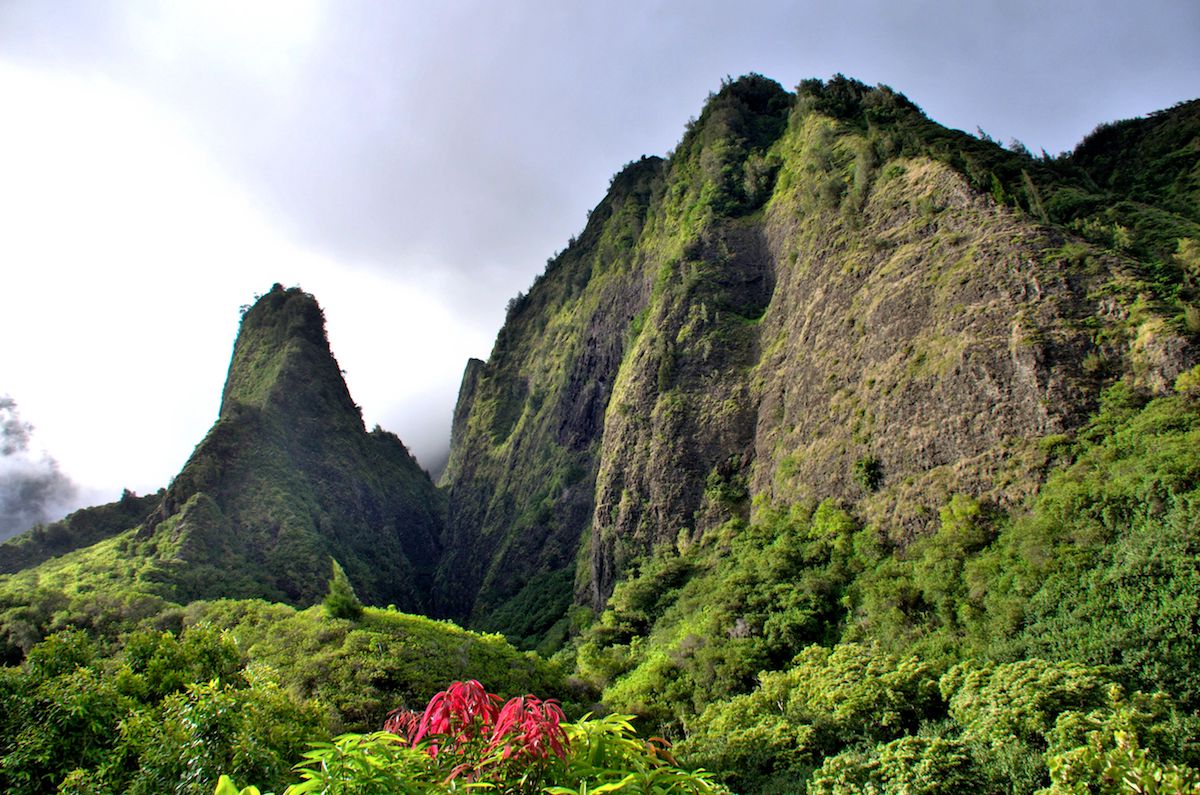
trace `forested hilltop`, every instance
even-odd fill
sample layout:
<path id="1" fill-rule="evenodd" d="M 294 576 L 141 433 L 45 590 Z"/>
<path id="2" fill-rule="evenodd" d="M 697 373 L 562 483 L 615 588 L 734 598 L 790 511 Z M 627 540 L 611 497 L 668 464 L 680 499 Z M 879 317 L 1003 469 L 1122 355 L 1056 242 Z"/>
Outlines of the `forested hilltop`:
<path id="1" fill-rule="evenodd" d="M 0 785 L 12 792 L 213 792 L 219 775 L 294 792 L 444 791 L 489 780 L 503 791 L 860 792 L 1200 792 L 1200 101 L 1100 127 L 1070 154 L 1036 157 L 932 122 L 901 93 L 839 77 L 804 82 L 793 93 L 757 74 L 724 83 L 667 158 L 641 158 L 616 175 L 584 229 L 513 302 L 488 361 L 467 365 L 453 423 L 450 463 L 436 487 L 393 434 L 370 431 L 346 390 L 313 296 L 277 285 L 244 314 L 218 420 L 164 492 L 89 509 L 0 545 Z M 310 743 L 387 726 L 393 735 L 344 738 L 290 771 Z M 500 707 L 472 679 L 505 696 L 538 695 Z M 461 765 L 404 746 L 453 749 Z"/>

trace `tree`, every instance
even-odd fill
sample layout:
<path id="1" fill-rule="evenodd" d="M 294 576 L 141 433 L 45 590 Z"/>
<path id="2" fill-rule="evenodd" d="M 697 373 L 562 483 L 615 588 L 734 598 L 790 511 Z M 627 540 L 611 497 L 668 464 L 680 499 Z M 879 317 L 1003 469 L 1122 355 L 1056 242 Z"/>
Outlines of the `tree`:
<path id="1" fill-rule="evenodd" d="M 329 582 L 327 594 L 324 599 L 323 603 L 328 615 L 333 618 L 342 618 L 356 620 L 362 615 L 363 607 L 342 567 L 336 560 L 332 560 L 332 576 Z"/>

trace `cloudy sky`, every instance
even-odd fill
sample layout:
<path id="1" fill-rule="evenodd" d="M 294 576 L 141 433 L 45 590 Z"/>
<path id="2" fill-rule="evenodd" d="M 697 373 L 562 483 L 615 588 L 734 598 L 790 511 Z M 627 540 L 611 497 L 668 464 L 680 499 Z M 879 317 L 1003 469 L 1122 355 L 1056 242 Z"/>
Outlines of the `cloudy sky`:
<path id="1" fill-rule="evenodd" d="M 453 399 L 467 356 L 486 357 L 508 301 L 584 223 L 614 172 L 631 159 L 669 151 L 720 79 L 756 70 L 788 86 L 839 72 L 902 91 L 938 122 L 1054 154 L 1070 148 L 1099 122 L 1144 114 L 1200 95 L 1200 5 L 1193 0 L 962 0 L 842 0 L 835 2 L 479 1 L 176 0 L 172 2 L 0 0 L 0 336 L 0 420 L 21 442 L 0 446 L 0 510 L 14 482 L 43 473 L 59 484 L 50 511 L 113 499 L 126 487 L 143 494 L 167 483 L 214 420 L 240 308 L 277 281 L 313 292 L 326 310 L 330 340 L 367 422 L 393 430 L 432 468 L 444 454 Z"/>

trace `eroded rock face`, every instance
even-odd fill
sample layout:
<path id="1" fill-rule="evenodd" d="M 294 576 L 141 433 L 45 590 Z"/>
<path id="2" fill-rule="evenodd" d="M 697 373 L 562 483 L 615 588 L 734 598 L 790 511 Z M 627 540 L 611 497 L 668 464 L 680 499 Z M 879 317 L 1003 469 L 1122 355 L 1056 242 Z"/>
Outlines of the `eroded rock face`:
<path id="1" fill-rule="evenodd" d="M 924 160 L 899 161 L 850 222 L 836 211 L 803 211 L 800 198 L 779 191 L 762 217 L 716 227 L 680 269 L 705 272 L 679 299 L 651 309 L 661 347 L 648 342 L 635 347 L 610 410 L 602 449 L 592 559 L 592 603 L 602 604 L 623 561 L 750 512 L 750 495 L 781 502 L 835 497 L 854 502 L 866 494 L 854 471 L 864 461 L 875 467 L 871 491 L 936 469 L 985 456 L 1010 441 L 1056 433 L 1078 421 L 1096 391 L 1081 367 L 1092 346 L 1086 320 L 1096 313 L 1088 294 L 1098 280 L 1039 260 L 1054 241 L 1019 216 L 969 192 L 950 168 Z M 991 485 L 965 470 L 958 485 L 975 490 Z M 894 530 L 915 529 L 921 523 L 911 515 Z M 936 504 L 919 507 L 936 516 Z"/>
<path id="2" fill-rule="evenodd" d="M 524 635 L 542 634 L 565 612 L 571 601 L 576 559 L 592 519 L 599 442 L 614 382 L 632 339 L 628 329 L 645 307 L 650 291 L 645 255 L 635 249 L 655 192 L 661 188 L 662 160 L 646 158 L 629 166 L 615 178 L 608 197 L 595 209 L 582 236 L 552 262 L 527 295 L 515 300 L 488 363 L 469 364 L 456 409 L 450 464 L 443 478 L 449 505 L 445 555 L 434 592 L 437 613 Z M 491 616 L 528 587 L 530 601 L 502 622 Z M 553 573 L 554 588 L 535 579 Z"/>
<path id="3" fill-rule="evenodd" d="M 450 489 L 450 557 L 441 570 L 443 595 L 451 582 L 468 584 L 443 604 L 447 611 L 507 631 L 516 605 L 525 613 L 537 603 L 535 578 L 546 572 L 573 572 L 575 600 L 599 609 L 628 565 L 657 547 L 684 544 L 733 517 L 751 518 L 755 505 L 838 498 L 899 542 L 926 530 L 939 505 L 954 491 L 1012 504 L 1038 487 L 1037 439 L 1079 426 L 1105 384 L 1128 372 L 1145 388 L 1160 391 L 1195 358 L 1195 346 L 1170 322 L 1143 309 L 1145 283 L 1132 249 L 1121 253 L 1077 237 L 1082 193 L 1071 173 L 936 126 L 900 95 L 838 78 L 827 85 L 805 83 L 795 97 L 760 77 L 729 83 L 710 102 L 668 161 L 639 163 L 618 177 L 583 234 L 516 305 L 488 363 L 468 370 L 456 418 Z M 1054 222 L 1050 211 L 1070 206 L 1074 226 Z M 522 624 L 520 633 L 543 632 L 555 609 L 546 608 L 541 626 Z M 571 597 L 562 585 L 553 597 L 563 610 Z"/>
<path id="4" fill-rule="evenodd" d="M 597 604 L 607 597 L 613 577 L 631 557 L 721 523 L 731 515 L 744 515 L 749 507 L 747 475 L 753 458 L 757 399 L 750 376 L 760 357 L 758 325 L 770 301 L 774 282 L 773 257 L 760 225 L 739 223 L 706 231 L 662 276 L 662 290 L 648 312 L 647 324 L 618 376 L 617 389 L 607 414 L 597 482 L 589 599 Z"/>
<path id="5" fill-rule="evenodd" d="M 1077 423 L 1095 396 L 1097 384 L 1081 367 L 1093 346 L 1088 320 L 1096 315 L 1096 301 L 1089 296 L 1101 282 L 1100 273 L 1074 272 L 1044 254 L 1062 242 L 1011 210 L 971 193 L 958 175 L 944 165 L 920 159 L 889 162 L 887 179 L 878 181 L 851 229 L 838 217 L 815 223 L 779 201 L 765 223 L 777 251 L 775 261 L 791 263 L 777 273 L 778 288 L 762 326 L 764 355 L 759 365 L 759 404 L 752 489 L 775 499 L 860 498 L 864 490 L 854 475 L 857 461 L 875 462 L 874 490 L 940 467 L 974 459 L 1011 441 L 1057 433 Z"/>

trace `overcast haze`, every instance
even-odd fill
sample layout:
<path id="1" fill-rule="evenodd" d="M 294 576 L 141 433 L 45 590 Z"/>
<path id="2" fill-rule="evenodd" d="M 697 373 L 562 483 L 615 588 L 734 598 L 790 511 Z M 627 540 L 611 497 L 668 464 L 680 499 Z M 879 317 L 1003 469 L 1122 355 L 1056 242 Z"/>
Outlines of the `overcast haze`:
<path id="1" fill-rule="evenodd" d="M 757 71 L 791 88 L 803 78 L 844 74 L 901 91 L 942 124 L 1058 154 L 1101 122 L 1141 115 L 1200 95 L 1200 5 L 1192 0 L 1138 2 L 605 2 L 428 3 L 202 0 L 157 3 L 0 1 L 0 267 L 4 268 L 0 391 L 14 422 L 35 427 L 20 455 L 63 487 L 48 513 L 165 486 L 215 419 L 240 307 L 277 281 L 313 292 L 326 310 L 331 343 L 367 421 L 397 432 L 428 467 L 444 458 L 452 406 L 466 357 L 486 358 L 509 299 L 580 229 L 617 169 L 644 154 L 666 154 L 722 78 Z"/>

